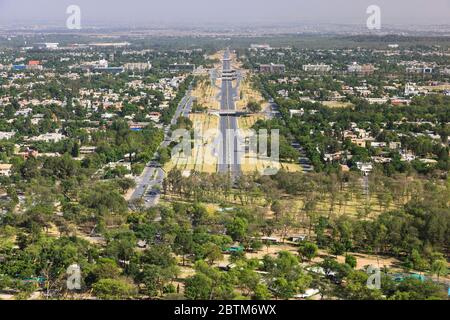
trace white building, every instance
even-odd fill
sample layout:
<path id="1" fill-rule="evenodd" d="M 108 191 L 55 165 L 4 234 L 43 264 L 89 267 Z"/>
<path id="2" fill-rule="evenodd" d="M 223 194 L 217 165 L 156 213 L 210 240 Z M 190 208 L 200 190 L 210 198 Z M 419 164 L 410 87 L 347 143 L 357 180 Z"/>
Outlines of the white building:
<path id="1" fill-rule="evenodd" d="M 311 65 L 313 64 L 309 64 L 307 65 L 303 65 L 302 69 L 306 72 L 328 72 L 332 70 L 332 67 L 328 65 L 323 64 L 319 64 Z"/>
<path id="2" fill-rule="evenodd" d="M 42 135 L 30 138 L 29 141 L 34 141 L 53 142 L 58 142 L 64 139 L 65 137 L 65 136 L 59 133 L 45 133 L 47 134 L 42 134 Z"/>
<path id="3" fill-rule="evenodd" d="M 152 66 L 149 62 L 145 62 L 147 63 L 127 63 L 124 65 L 124 69 L 127 71 L 138 71 L 140 72 L 150 70 Z"/>
<path id="4" fill-rule="evenodd" d="M 362 175 L 368 176 L 373 169 L 373 165 L 370 163 L 357 162 L 356 164 L 358 169 L 364 174 Z"/>
<path id="5" fill-rule="evenodd" d="M 14 137 L 15 136 L 15 132 L 0 132 L 0 140 L 8 140 Z"/>
<path id="6" fill-rule="evenodd" d="M 11 175 L 11 171 L 12 165 L 10 164 L 0 164 L 0 176 L 9 176 Z"/>

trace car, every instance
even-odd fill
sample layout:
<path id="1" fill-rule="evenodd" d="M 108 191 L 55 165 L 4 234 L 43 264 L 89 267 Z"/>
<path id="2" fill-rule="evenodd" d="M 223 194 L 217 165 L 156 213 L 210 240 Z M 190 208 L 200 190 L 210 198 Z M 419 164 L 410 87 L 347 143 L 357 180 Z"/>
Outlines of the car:
<path id="1" fill-rule="evenodd" d="M 151 161 L 148 165 L 148 167 L 153 168 L 160 168 L 162 167 L 161 164 L 155 161 Z"/>
<path id="2" fill-rule="evenodd" d="M 156 190 L 152 190 L 150 191 L 149 191 L 148 195 L 152 196 L 156 196 L 160 193 Z"/>

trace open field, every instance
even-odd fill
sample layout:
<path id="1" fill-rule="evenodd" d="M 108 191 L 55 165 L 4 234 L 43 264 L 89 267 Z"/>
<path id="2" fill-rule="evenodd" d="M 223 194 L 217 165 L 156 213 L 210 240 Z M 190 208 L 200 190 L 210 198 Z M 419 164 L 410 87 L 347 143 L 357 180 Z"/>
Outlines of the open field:
<path id="1" fill-rule="evenodd" d="M 209 109 L 220 109 L 220 103 L 217 99 L 218 93 L 219 95 L 219 90 L 217 86 L 212 86 L 209 77 L 207 79 L 203 79 L 199 81 L 195 89 L 193 90 L 191 95 L 195 98 L 198 104 Z"/>
<path id="2" fill-rule="evenodd" d="M 262 104 L 265 102 L 260 92 L 254 89 L 251 84 L 249 77 L 247 76 L 241 81 L 239 89 L 240 98 L 236 103 L 236 109 L 239 110 L 244 110 L 250 101 L 254 101 L 258 102 Z"/>
<path id="3" fill-rule="evenodd" d="M 333 101 L 322 101 L 321 103 L 326 106 L 330 108 L 341 108 L 352 107 L 353 105 L 353 104 L 349 102 Z"/>
<path id="4" fill-rule="evenodd" d="M 441 85 L 433 86 L 420 86 L 420 89 L 423 89 L 431 91 L 439 91 L 450 90 L 450 84 L 439 84 Z"/>
<path id="5" fill-rule="evenodd" d="M 265 119 L 265 115 L 263 114 L 253 114 L 249 115 L 240 117 L 239 116 L 238 123 L 239 128 L 244 130 L 251 129 L 255 123 L 259 120 L 263 120 Z"/>

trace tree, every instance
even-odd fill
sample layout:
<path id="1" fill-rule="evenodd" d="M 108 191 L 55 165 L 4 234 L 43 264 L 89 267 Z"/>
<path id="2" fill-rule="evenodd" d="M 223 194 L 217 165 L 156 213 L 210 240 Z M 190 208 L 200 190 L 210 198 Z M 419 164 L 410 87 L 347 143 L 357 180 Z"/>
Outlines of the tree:
<path id="1" fill-rule="evenodd" d="M 76 158 L 77 157 L 79 156 L 80 152 L 80 147 L 78 143 L 79 142 L 75 142 L 73 145 L 71 152 L 72 157 Z"/>
<path id="2" fill-rule="evenodd" d="M 183 266 L 185 266 L 185 256 L 192 253 L 194 244 L 193 239 L 193 235 L 191 231 L 185 228 L 181 228 L 177 233 L 174 244 L 174 248 L 175 252 L 183 256 Z"/>
<path id="3" fill-rule="evenodd" d="M 161 165 L 163 165 L 170 161 L 171 157 L 170 150 L 167 148 L 161 148 L 159 151 L 159 161 Z"/>
<path id="4" fill-rule="evenodd" d="M 210 265 L 213 265 L 215 261 L 222 260 L 223 256 L 221 248 L 217 245 L 213 243 L 207 243 L 203 246 L 204 254 L 204 259 L 208 261 Z"/>
<path id="5" fill-rule="evenodd" d="M 316 256 L 318 252 L 318 248 L 316 244 L 309 242 L 305 242 L 305 243 L 301 245 L 298 251 L 300 255 L 302 258 L 306 258 L 309 262 L 310 261 Z"/>
<path id="6" fill-rule="evenodd" d="M 249 111 L 253 113 L 260 112 L 262 109 L 261 104 L 256 101 L 252 100 L 248 102 L 246 107 Z"/>
<path id="7" fill-rule="evenodd" d="M 354 269 L 357 265 L 357 261 L 356 257 L 347 254 L 345 257 L 345 263 L 347 264 Z"/>
<path id="8" fill-rule="evenodd" d="M 447 275 L 448 273 L 447 261 L 444 259 L 438 259 L 433 262 L 431 266 L 431 273 L 437 275 L 439 281 L 440 276 L 443 275 Z"/>
<path id="9" fill-rule="evenodd" d="M 257 300 L 269 300 L 271 297 L 272 296 L 270 291 L 265 284 L 260 284 L 262 283 L 258 284 L 254 290 L 254 295 L 253 293 L 252 299 Z"/>
<path id="10" fill-rule="evenodd" d="M 199 273 L 187 279 L 186 278 L 185 289 L 185 297 L 191 300 L 206 300 L 210 298 L 210 294 L 212 290 L 213 281 L 208 277 L 201 273 Z"/>
<path id="11" fill-rule="evenodd" d="M 236 217 L 226 225 L 227 230 L 227 234 L 231 236 L 234 241 L 241 241 L 246 235 L 248 231 L 248 221 L 244 218 Z"/>
<path id="12" fill-rule="evenodd" d="M 89 285 L 93 283 L 97 282 L 102 279 L 117 279 L 120 275 L 122 271 L 114 260 L 109 258 L 100 258 L 89 273 L 86 278 L 86 284 Z"/>
<path id="13" fill-rule="evenodd" d="M 93 285 L 93 291 L 94 295 L 100 299 L 109 300 L 120 300 L 130 298 L 137 294 L 137 290 L 135 285 L 128 279 L 124 278 L 119 279 L 102 279 Z"/>
<path id="14" fill-rule="evenodd" d="M 117 179 L 115 180 L 124 195 L 129 189 L 136 187 L 136 183 L 135 180 L 128 178 L 124 178 L 122 179 Z"/>

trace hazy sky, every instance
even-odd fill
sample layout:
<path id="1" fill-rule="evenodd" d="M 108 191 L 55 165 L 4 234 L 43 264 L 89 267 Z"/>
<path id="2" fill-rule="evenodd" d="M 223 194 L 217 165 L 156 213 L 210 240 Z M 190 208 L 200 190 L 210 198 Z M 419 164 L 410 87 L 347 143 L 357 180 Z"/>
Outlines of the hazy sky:
<path id="1" fill-rule="evenodd" d="M 141 24 L 154 25 L 159 23 L 172 24 L 199 24 L 215 22 L 222 24 L 226 22 L 232 24 L 271 23 L 320 23 L 327 22 L 334 23 L 365 24 L 367 17 L 366 8 L 373 4 L 380 6 L 382 15 L 382 23 L 389 24 L 450 24 L 450 0 L 226 0 L 73 0 L 0 0 L 0 26 L 15 22 L 63 22 L 67 19 L 66 9 L 68 5 L 74 4 L 80 6 L 82 14 L 82 23 L 90 24 L 94 23 L 103 24 Z"/>

